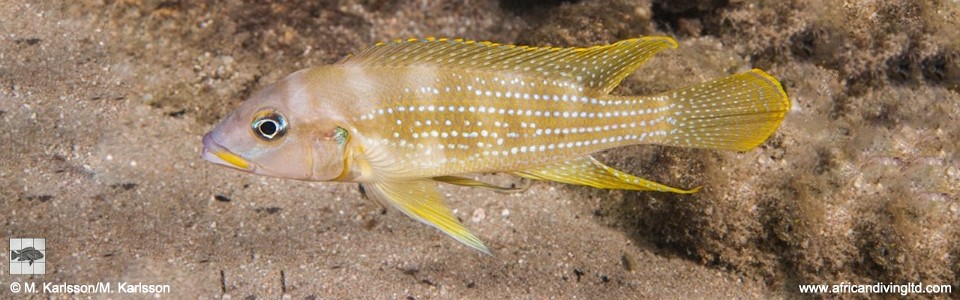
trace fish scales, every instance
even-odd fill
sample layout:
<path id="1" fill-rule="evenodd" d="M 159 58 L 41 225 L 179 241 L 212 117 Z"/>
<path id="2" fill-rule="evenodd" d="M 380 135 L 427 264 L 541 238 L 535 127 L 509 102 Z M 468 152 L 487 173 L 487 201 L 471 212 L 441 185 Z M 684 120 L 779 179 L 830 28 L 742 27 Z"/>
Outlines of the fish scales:
<path id="1" fill-rule="evenodd" d="M 312 181 L 361 182 L 371 197 L 445 233 L 473 249 L 491 253 L 484 243 L 458 222 L 437 188 L 437 182 L 502 190 L 508 189 L 460 176 L 469 173 L 503 172 L 522 177 L 609 189 L 694 193 L 698 188 L 683 190 L 641 178 L 599 163 L 591 154 L 605 149 L 640 144 L 747 151 L 764 142 L 779 126 L 792 105 L 777 79 L 757 69 L 687 87 L 646 96 L 608 95 L 619 82 L 660 50 L 678 47 L 673 39 L 665 37 L 644 37 L 591 48 L 541 48 L 447 39 L 412 39 L 383 43 L 354 53 L 336 64 L 298 71 L 254 94 L 203 138 L 203 157 L 212 162 L 256 174 Z"/>
<path id="2" fill-rule="evenodd" d="M 656 139 L 667 134 L 662 123 L 673 119 L 666 113 L 675 104 L 668 104 L 667 97 L 643 97 L 633 98 L 588 96 L 574 83 L 500 72 L 472 72 L 466 77 L 461 70 L 438 70 L 432 67 L 411 67 L 378 72 L 386 80 L 407 82 L 407 77 L 422 78 L 424 74 L 437 78 L 431 82 L 412 84 L 381 84 L 378 89 L 378 104 L 352 117 L 359 132 L 372 143 L 380 143 L 404 159 L 418 164 L 417 172 L 409 176 L 429 177 L 453 174 L 522 170 L 545 163 L 577 157 L 608 148 Z"/>

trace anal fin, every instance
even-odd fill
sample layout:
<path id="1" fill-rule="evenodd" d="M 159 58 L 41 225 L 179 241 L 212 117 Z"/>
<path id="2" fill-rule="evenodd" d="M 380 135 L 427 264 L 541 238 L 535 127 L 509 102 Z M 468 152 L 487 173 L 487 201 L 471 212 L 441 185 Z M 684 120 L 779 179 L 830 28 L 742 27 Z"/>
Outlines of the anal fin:
<path id="1" fill-rule="evenodd" d="M 699 187 L 689 190 L 674 188 L 666 185 L 640 178 L 605 165 L 596 160 L 591 155 L 545 166 L 534 169 L 513 172 L 514 175 L 532 179 L 553 181 L 571 184 L 582 185 L 605 189 L 615 189 L 645 191 L 655 191 L 688 194 L 698 192 Z"/>
<path id="2" fill-rule="evenodd" d="M 464 227 L 460 223 L 447 206 L 434 181 L 427 179 L 382 181 L 364 184 L 369 194 L 380 201 L 396 208 L 412 218 L 438 229 L 462 243 L 489 255 L 489 249 L 475 236 Z"/>
<path id="3" fill-rule="evenodd" d="M 456 176 L 439 176 L 431 178 L 436 181 L 455 185 L 471 187 L 478 187 L 490 189 L 502 193 L 516 193 L 525 191 L 530 186 L 528 185 L 521 187 L 504 187 L 489 183 L 467 178 Z"/>

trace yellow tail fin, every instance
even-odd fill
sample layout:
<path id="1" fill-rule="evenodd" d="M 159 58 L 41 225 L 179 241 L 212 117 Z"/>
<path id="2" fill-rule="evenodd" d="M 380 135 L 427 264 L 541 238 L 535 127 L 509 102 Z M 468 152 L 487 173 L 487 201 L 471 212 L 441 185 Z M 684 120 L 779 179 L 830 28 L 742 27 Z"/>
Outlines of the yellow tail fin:
<path id="1" fill-rule="evenodd" d="M 743 151 L 751 149 L 764 142 L 780 125 L 791 105 L 786 93 L 778 80 L 758 68 L 750 71 L 664 93 L 660 95 L 676 106 L 669 111 L 668 119 L 669 127 L 668 134 L 660 141 L 666 145 L 701 148 Z"/>

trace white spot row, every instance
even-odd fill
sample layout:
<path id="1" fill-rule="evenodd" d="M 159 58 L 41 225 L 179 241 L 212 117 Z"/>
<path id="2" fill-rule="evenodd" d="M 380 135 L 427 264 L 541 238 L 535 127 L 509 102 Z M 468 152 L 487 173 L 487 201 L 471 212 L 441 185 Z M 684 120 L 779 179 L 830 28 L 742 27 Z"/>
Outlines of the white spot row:
<path id="1" fill-rule="evenodd" d="M 580 111 L 540 110 L 498 108 L 490 106 L 447 106 L 422 105 L 418 106 L 399 106 L 396 110 L 400 112 L 404 112 L 408 110 L 412 112 L 433 112 L 437 111 L 442 112 L 484 113 L 517 116 L 552 117 L 575 118 L 603 118 L 632 117 L 649 114 L 657 113 L 661 113 L 670 109 L 670 106 L 632 110 L 598 112 Z M 383 109 L 379 109 L 374 113 L 362 114 L 358 120 L 373 120 L 378 114 L 382 114 Z M 387 109 L 387 114 L 392 114 L 391 109 Z M 403 123 L 398 119 L 397 124 Z"/>
<path id="2" fill-rule="evenodd" d="M 534 132 L 535 136 L 558 134 L 574 134 L 583 133 L 604 132 L 614 130 L 630 128 L 635 128 L 639 126 L 643 127 L 649 125 L 654 125 L 660 120 L 654 120 L 649 123 L 645 121 L 625 123 L 588 127 L 557 128 L 536 129 Z"/>

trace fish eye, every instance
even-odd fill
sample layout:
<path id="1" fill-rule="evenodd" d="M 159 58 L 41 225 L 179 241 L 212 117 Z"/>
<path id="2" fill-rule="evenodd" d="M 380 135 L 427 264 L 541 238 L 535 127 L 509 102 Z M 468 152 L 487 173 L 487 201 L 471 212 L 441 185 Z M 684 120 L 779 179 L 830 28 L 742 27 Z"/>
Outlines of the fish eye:
<path id="1" fill-rule="evenodd" d="M 268 141 L 280 138 L 285 135 L 287 128 L 287 124 L 285 118 L 280 114 L 272 110 L 264 111 L 257 114 L 252 123 L 252 129 L 255 135 L 264 140 Z"/>

